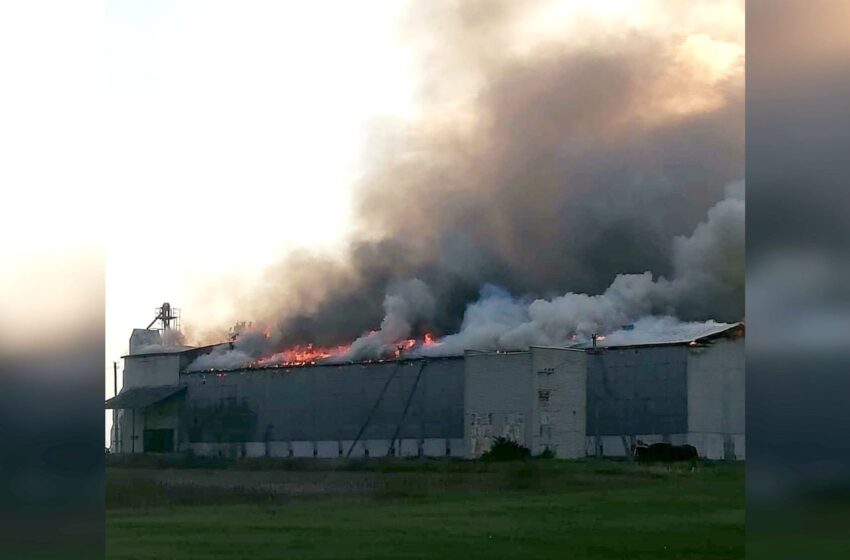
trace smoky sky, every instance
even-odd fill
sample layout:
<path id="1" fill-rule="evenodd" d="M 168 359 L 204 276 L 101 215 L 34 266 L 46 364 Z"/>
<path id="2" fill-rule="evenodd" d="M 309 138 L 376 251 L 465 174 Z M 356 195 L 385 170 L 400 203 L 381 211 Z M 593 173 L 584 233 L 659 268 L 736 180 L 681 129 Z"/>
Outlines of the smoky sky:
<path id="1" fill-rule="evenodd" d="M 681 36 L 631 32 L 576 46 L 568 42 L 544 43 L 517 56 L 502 45 L 526 3 L 463 3 L 430 3 L 411 15 L 404 32 L 420 47 L 422 118 L 415 123 L 379 130 L 368 154 L 368 170 L 358 185 L 355 197 L 357 229 L 342 260 L 304 252 L 288 255 L 270 271 L 248 307 L 273 318 L 285 343 L 335 344 L 349 341 L 378 326 L 384 316 L 383 300 L 390 284 L 412 278 L 426 282 L 436 299 L 428 324 L 414 325 L 414 331 L 431 330 L 440 335 L 457 331 L 467 305 L 477 299 L 483 285 L 497 285 L 521 297 L 550 297 L 567 292 L 601 294 L 619 274 L 651 272 L 662 277 L 674 274 L 674 238 L 689 234 L 723 196 L 728 184 L 743 178 L 743 90 L 740 72 L 703 86 L 696 69 L 680 61 Z M 743 312 L 743 292 L 728 293 L 721 305 L 679 310 L 689 320 L 739 321 Z M 478 84 L 458 107 L 446 101 L 466 77 Z M 676 109 L 708 93 L 714 101 L 696 109 Z"/>

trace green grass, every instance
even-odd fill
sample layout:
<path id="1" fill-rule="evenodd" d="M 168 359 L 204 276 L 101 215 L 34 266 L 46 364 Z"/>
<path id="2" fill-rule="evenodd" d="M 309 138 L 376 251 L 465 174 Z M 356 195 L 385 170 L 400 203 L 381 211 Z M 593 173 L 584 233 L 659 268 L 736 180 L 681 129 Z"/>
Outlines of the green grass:
<path id="1" fill-rule="evenodd" d="M 290 558 L 329 559 L 461 558 L 466 560 L 511 558 L 644 559 L 709 559 L 742 558 L 744 553 L 744 504 L 743 465 L 703 465 L 693 471 L 685 465 L 670 469 L 604 461 L 539 461 L 509 464 L 455 463 L 376 463 L 370 468 L 343 466 L 315 471 L 267 470 L 110 469 L 107 474 L 107 557 L 111 559 Z"/>

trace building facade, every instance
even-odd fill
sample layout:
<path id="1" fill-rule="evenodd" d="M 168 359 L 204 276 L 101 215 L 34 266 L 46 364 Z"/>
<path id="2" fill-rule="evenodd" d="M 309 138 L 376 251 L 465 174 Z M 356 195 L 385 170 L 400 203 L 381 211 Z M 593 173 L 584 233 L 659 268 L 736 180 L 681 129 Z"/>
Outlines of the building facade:
<path id="1" fill-rule="evenodd" d="M 743 337 L 737 336 L 721 336 L 714 339 L 694 342 L 634 347 L 623 347 L 588 350 L 587 415 L 586 451 L 588 455 L 623 456 L 639 441 L 649 444 L 659 442 L 694 445 L 702 457 L 714 459 L 745 459 L 745 362 Z"/>
<path id="2" fill-rule="evenodd" d="M 491 353 L 468 351 L 462 356 L 350 364 L 263 368 L 188 373 L 185 368 L 207 348 L 124 356 L 123 390 L 106 405 L 119 411 L 111 449 L 116 453 L 184 453 L 236 457 L 374 457 L 387 456 L 478 457 L 489 448 L 496 437 L 510 438 L 538 454 L 548 449 L 559 458 L 577 458 L 589 455 L 624 456 L 638 440 L 648 443 L 663 441 L 694 444 L 701 456 L 712 459 L 741 459 L 745 458 L 743 325 L 693 340 L 615 347 L 573 348 L 532 347 L 524 351 Z"/>

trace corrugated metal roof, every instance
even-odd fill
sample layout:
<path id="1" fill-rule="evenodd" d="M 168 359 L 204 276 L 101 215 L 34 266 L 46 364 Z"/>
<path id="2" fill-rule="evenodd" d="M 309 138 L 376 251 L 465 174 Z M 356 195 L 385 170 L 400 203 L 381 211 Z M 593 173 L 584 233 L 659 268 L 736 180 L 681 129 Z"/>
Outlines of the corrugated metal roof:
<path id="1" fill-rule="evenodd" d="M 105 406 L 106 409 L 115 409 L 144 408 L 162 401 L 185 391 L 186 385 L 178 385 L 174 386 L 136 387 L 122 390 L 118 395 L 106 401 Z"/>
<path id="2" fill-rule="evenodd" d="M 402 364 L 410 365 L 423 361 L 430 362 L 463 359 L 464 355 L 450 355 L 446 356 L 417 356 L 345 362 L 318 361 L 314 363 L 305 363 L 266 365 L 261 366 L 255 365 L 248 365 L 231 368 L 212 369 L 187 371 L 181 371 L 181 375 L 199 375 L 223 373 L 244 373 L 283 370 L 288 371 L 315 368 L 334 368 L 350 366 L 376 366 Z"/>
<path id="3" fill-rule="evenodd" d="M 622 330 L 613 332 L 598 340 L 597 347 L 606 347 L 648 346 L 663 345 L 689 344 L 724 335 L 735 329 L 742 327 L 744 323 L 718 323 L 711 322 L 703 324 L 682 324 L 679 329 L 673 329 L 663 333 L 645 332 L 638 330 Z M 581 343 L 578 347 L 587 349 L 592 347 L 592 343 Z"/>
<path id="4" fill-rule="evenodd" d="M 131 358 L 155 356 L 184 354 L 196 351 L 199 353 L 210 351 L 219 346 L 233 344 L 229 342 L 222 342 L 199 347 L 191 346 L 163 346 L 153 347 L 148 351 L 133 353 L 122 356 L 120 358 Z"/>

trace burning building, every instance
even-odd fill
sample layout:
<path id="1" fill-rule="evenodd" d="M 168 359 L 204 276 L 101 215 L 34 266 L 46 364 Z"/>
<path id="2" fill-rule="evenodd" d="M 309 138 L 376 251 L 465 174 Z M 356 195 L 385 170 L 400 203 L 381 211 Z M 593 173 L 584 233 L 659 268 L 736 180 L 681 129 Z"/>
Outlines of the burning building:
<path id="1" fill-rule="evenodd" d="M 387 357 L 365 361 L 344 361 L 350 354 L 346 347 L 333 356 L 314 349 L 289 352 L 289 362 L 280 357 L 229 367 L 200 367 L 216 355 L 233 357 L 234 341 L 200 348 L 157 343 L 168 337 L 167 320 L 160 333 L 142 328 L 134 331 L 124 363 L 122 391 L 105 405 L 119 411 L 113 431 L 112 450 L 117 453 L 185 453 L 237 457 L 378 457 L 385 456 L 476 457 L 488 449 L 495 437 L 509 437 L 537 454 L 549 449 L 560 458 L 624 455 L 638 441 L 694 444 L 701 456 L 713 459 L 744 459 L 744 325 L 708 323 L 668 333 L 666 337 L 627 325 L 607 335 L 560 346 L 531 345 L 518 351 L 468 349 L 443 356 L 431 349 L 432 340 L 405 342 Z"/>
<path id="2" fill-rule="evenodd" d="M 479 2 L 422 2 L 408 19 L 414 65 L 422 65 L 416 112 L 369 135 L 352 196 L 353 227 L 337 249 L 326 253 L 312 246 L 284 254 L 246 294 L 231 286 L 214 296 L 263 325 L 242 329 L 228 344 L 185 348 L 138 331 L 124 362 L 124 390 L 107 404 L 122 410 L 113 447 L 122 453 L 164 451 L 255 456 L 479 455 L 494 437 L 506 435 L 539 452 L 548 447 L 561 457 L 622 453 L 636 439 L 693 443 L 704 457 L 743 457 L 743 340 L 745 231 L 743 29 L 681 21 L 618 35 L 605 25 L 581 18 L 582 34 L 559 32 L 537 44 L 517 22 L 538 21 L 538 3 L 501 2 L 496 10 L 482 10 Z M 248 228 L 239 234 L 246 244 L 261 243 Z"/>

